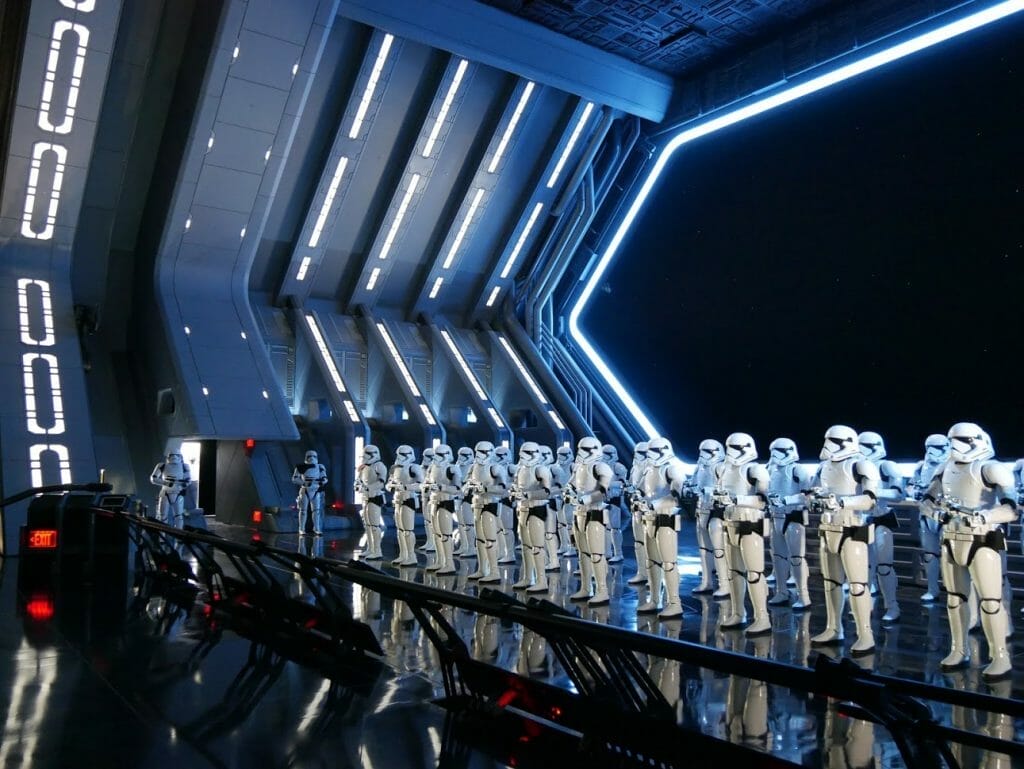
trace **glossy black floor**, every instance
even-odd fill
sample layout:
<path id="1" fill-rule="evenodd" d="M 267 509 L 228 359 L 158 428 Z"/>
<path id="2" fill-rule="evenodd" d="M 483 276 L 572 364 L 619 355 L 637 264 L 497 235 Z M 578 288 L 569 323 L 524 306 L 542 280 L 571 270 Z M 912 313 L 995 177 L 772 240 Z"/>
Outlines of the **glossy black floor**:
<path id="1" fill-rule="evenodd" d="M 17 559 L 11 559 L 0 573 L 0 709 L 5 721 L 0 743 L 0 767 L 473 767 L 515 765 L 473 745 L 445 739 L 445 712 L 430 701 L 443 693 L 435 652 L 405 606 L 352 586 L 345 586 L 356 615 L 372 627 L 386 653 L 385 663 L 366 687 L 347 687 L 211 623 L 200 605 L 186 613 L 157 598 L 138 602 L 117 587 L 97 593 L 66 587 L 51 604 L 17 602 Z M 687 726 L 812 767 L 899 767 L 904 765 L 884 728 L 838 714 L 831 704 L 777 687 L 648 659 L 649 672 Z M 772 610 L 774 633 L 756 640 L 717 629 L 718 603 L 688 596 L 698 574 L 692 532 L 682 532 L 679 560 L 687 615 L 679 621 L 636 618 L 638 592 L 625 581 L 635 570 L 628 541 L 625 562 L 611 567 L 611 607 L 581 608 L 567 599 L 577 586 L 568 561 L 552 580 L 550 599 L 592 620 L 803 665 L 814 663 L 809 637 L 825 623 L 821 609 L 799 615 L 786 608 Z M 917 591 L 901 590 L 903 621 L 892 627 L 876 626 L 878 652 L 858 662 L 879 672 L 1024 699 L 1024 649 L 1017 651 L 1016 673 L 1010 680 L 991 686 L 981 681 L 980 664 L 954 675 L 940 673 L 937 662 L 949 651 L 944 609 L 921 607 Z M 518 626 L 453 610 L 450 618 L 477 658 L 565 686 L 571 686 L 542 639 Z M 1024 722 L 938 707 L 935 714 L 944 722 L 1019 741 L 1024 740 Z M 358 533 L 299 541 L 294 535 L 276 535 L 273 544 L 341 560 L 359 556 Z M 439 577 L 424 569 L 428 557 L 421 554 L 421 568 L 383 568 L 406 579 L 473 594 L 477 586 L 466 578 L 474 563 L 461 563 L 458 576 Z M 954 749 L 964 767 L 1024 766 L 1023 760 Z M 216 526 L 218 534 L 247 541 L 251 531 Z M 516 567 L 503 567 L 503 590 L 511 593 Z M 977 661 L 985 654 L 985 640 L 975 635 Z M 393 552 L 393 537 L 387 537 L 385 553 Z"/>

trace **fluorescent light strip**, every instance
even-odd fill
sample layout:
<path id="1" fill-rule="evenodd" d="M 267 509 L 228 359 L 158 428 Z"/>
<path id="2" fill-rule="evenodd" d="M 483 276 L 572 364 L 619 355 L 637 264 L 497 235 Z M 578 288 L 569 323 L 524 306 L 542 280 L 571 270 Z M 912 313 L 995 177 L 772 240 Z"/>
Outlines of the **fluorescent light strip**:
<path id="1" fill-rule="evenodd" d="M 419 403 L 420 409 L 429 425 L 434 426 L 436 425 L 436 421 L 430 411 L 426 404 Z"/>
<path id="2" fill-rule="evenodd" d="M 90 33 L 86 27 L 63 20 L 54 22 L 37 122 L 39 128 L 45 131 L 58 134 L 68 134 L 71 130 L 76 108 Z M 73 32 L 77 38 L 75 44 L 75 55 L 71 79 L 67 91 L 67 99 L 63 117 L 60 123 L 56 125 L 52 123 L 49 113 L 51 105 L 59 60 L 64 38 L 68 32 Z"/>
<path id="3" fill-rule="evenodd" d="M 429 158 L 432 152 L 438 136 L 456 95 L 468 65 L 468 60 L 462 59 L 460 62 L 432 128 L 422 153 L 423 158 Z"/>
<path id="4" fill-rule="evenodd" d="M 657 437 L 660 433 L 621 382 L 605 363 L 601 355 L 584 335 L 578 325 L 579 318 L 589 301 L 597 284 L 614 256 L 667 163 L 676 150 L 690 142 L 875 69 L 902 58 L 1024 10 L 1024 0 L 1008 0 L 929 31 L 803 82 L 715 117 L 707 118 L 677 134 L 665 147 L 626 214 L 586 284 L 569 316 L 569 332 L 591 362 L 650 438 Z"/>
<path id="5" fill-rule="evenodd" d="M 306 315 L 305 318 L 309 329 L 313 336 L 321 357 L 328 370 L 333 383 L 339 393 L 347 393 L 346 389 L 343 383 L 339 372 L 326 344 L 324 337 L 318 326 L 313 315 Z"/>
<path id="6" fill-rule="evenodd" d="M 553 188 L 571 153 L 594 107 L 593 102 L 587 102 L 583 112 L 578 121 L 553 171 L 546 184 L 547 189 Z"/>
<path id="7" fill-rule="evenodd" d="M 19 321 L 21 342 L 26 345 L 47 347 L 55 345 L 55 339 L 54 322 L 49 284 L 44 281 L 23 278 L 18 280 Z M 30 313 L 28 288 L 32 285 L 38 286 L 40 291 L 39 304 L 43 322 L 43 339 L 36 339 L 33 334 Z"/>
<path id="8" fill-rule="evenodd" d="M 488 407 L 487 409 L 498 428 L 504 428 L 504 424 L 495 408 L 493 407 Z"/>
<path id="9" fill-rule="evenodd" d="M 350 139 L 357 139 L 370 102 L 375 91 L 379 78 L 388 56 L 394 37 L 390 34 L 385 34 L 383 39 L 370 75 L 361 98 L 359 106 L 348 135 Z"/>
<path id="10" fill-rule="evenodd" d="M 363 436 L 357 434 L 354 438 L 353 454 L 354 466 L 354 477 L 357 481 L 359 478 L 359 472 L 363 461 L 362 457 L 365 443 Z"/>
<path id="11" fill-rule="evenodd" d="M 30 352 L 23 354 L 22 358 L 26 419 L 28 432 L 37 435 L 59 435 L 65 432 L 63 405 L 57 357 L 54 355 Z M 50 397 L 53 413 L 53 427 L 44 427 L 39 424 L 36 402 L 35 373 L 35 364 L 38 359 L 46 365 L 46 370 L 42 374 L 42 380 L 48 380 Z"/>
<path id="12" fill-rule="evenodd" d="M 442 330 L 441 334 L 463 371 L 466 375 L 479 398 L 484 401 L 490 400 L 489 399 L 471 368 L 454 342 L 447 330 Z"/>
<path id="13" fill-rule="evenodd" d="M 320 237 L 341 180 L 347 166 L 348 160 L 347 156 L 341 156 L 338 160 L 336 167 L 313 229 L 308 244 L 310 248 L 316 248 L 318 244 Z"/>
<path id="14" fill-rule="evenodd" d="M 555 423 L 557 428 L 561 430 L 565 429 L 565 425 L 554 410 L 549 409 L 548 414 Z"/>
<path id="15" fill-rule="evenodd" d="M 369 279 L 366 285 L 366 290 L 373 290 L 376 284 L 378 278 L 381 272 L 381 268 L 375 267 L 372 271 Z"/>
<path id="16" fill-rule="evenodd" d="M 548 402 L 546 398 L 543 394 L 519 357 L 504 336 L 499 335 L 498 338 L 500 343 L 504 348 L 527 383 L 528 385 L 542 405 L 547 406 Z"/>
<path id="17" fill-rule="evenodd" d="M 431 290 L 429 294 L 429 298 L 433 300 L 437 296 L 442 284 L 443 284 L 444 278 L 439 276 L 435 280 Z"/>
<path id="18" fill-rule="evenodd" d="M 72 483 L 69 453 L 67 447 L 59 444 L 36 444 L 29 447 L 30 468 L 33 487 L 44 486 L 42 472 L 42 455 L 48 452 L 52 453 L 57 457 L 60 476 L 60 483 Z"/>
<path id="19" fill-rule="evenodd" d="M 296 275 L 296 281 L 302 281 L 305 279 L 308 269 L 311 263 L 311 256 L 305 256 L 302 260 L 298 271 Z"/>
<path id="20" fill-rule="evenodd" d="M 501 286 L 495 286 L 492 291 L 486 303 L 486 306 L 489 307 L 493 306 L 501 289 Z"/>
<path id="21" fill-rule="evenodd" d="M 353 402 L 347 399 L 344 399 L 343 404 L 349 416 L 350 420 L 354 423 L 360 423 L 360 418 Z"/>
<path id="22" fill-rule="evenodd" d="M 392 223 L 380 252 L 379 259 L 383 260 L 387 258 L 396 236 L 399 228 L 420 180 L 420 176 L 417 172 L 411 175 L 409 184 L 401 202 L 398 210 Z"/>
<path id="23" fill-rule="evenodd" d="M 507 278 L 523 247 L 544 205 L 541 201 L 535 204 L 535 205 L 528 220 L 521 233 L 500 275 L 501 280 Z"/>
<path id="24" fill-rule="evenodd" d="M 478 188 L 448 252 L 442 266 L 445 269 L 449 269 L 463 240 L 485 192 L 484 188 Z"/>
<path id="25" fill-rule="evenodd" d="M 496 170 L 525 108 L 534 89 L 535 85 L 534 81 L 528 81 L 521 95 L 516 108 L 502 136 L 495 154 L 488 167 L 487 172 L 493 174 Z"/>
<path id="26" fill-rule="evenodd" d="M 53 235 L 67 156 L 67 149 L 61 145 L 44 142 L 36 142 L 33 147 L 28 184 L 26 190 L 25 204 L 20 234 L 27 238 L 45 240 L 51 239 Z M 33 229 L 33 217 L 43 154 L 52 151 L 56 157 L 53 181 L 51 187 L 49 204 L 48 202 L 44 229 L 38 232 Z"/>
<path id="27" fill-rule="evenodd" d="M 417 398 L 422 397 L 420 392 L 396 346 L 393 341 L 385 325 L 378 321 L 376 325 L 383 338 L 390 353 L 399 368 L 401 373 L 412 393 Z"/>

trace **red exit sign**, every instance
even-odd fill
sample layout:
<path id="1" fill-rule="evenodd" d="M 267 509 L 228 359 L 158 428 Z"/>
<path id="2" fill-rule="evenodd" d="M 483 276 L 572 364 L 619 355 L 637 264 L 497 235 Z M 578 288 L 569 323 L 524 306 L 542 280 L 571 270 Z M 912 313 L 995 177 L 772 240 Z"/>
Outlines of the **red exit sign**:
<path id="1" fill-rule="evenodd" d="M 56 529 L 29 529 L 27 533 L 27 548 L 36 550 L 47 549 L 56 549 L 58 540 Z"/>

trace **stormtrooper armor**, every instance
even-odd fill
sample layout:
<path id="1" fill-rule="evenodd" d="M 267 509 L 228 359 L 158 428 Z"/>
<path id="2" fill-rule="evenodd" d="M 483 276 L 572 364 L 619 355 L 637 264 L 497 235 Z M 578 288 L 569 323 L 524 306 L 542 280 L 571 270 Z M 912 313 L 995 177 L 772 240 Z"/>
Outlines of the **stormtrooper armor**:
<path id="1" fill-rule="evenodd" d="M 792 604 L 793 611 L 805 611 L 811 607 L 808 589 L 808 569 L 806 559 L 806 542 L 807 510 L 802 500 L 797 504 L 786 504 L 785 499 L 795 495 L 808 486 L 809 477 L 805 469 L 798 464 L 799 456 L 796 445 L 790 438 L 778 438 L 770 444 L 770 457 L 767 467 L 769 477 L 768 500 L 772 524 L 771 534 L 773 566 L 776 577 L 775 595 L 769 601 L 769 605 L 784 605 L 790 602 L 788 584 L 791 576 L 794 583 L 796 600 Z"/>
<path id="2" fill-rule="evenodd" d="M 322 523 L 325 491 L 327 484 L 327 477 L 325 467 L 319 463 L 317 452 L 310 450 L 305 453 L 304 462 L 293 468 L 292 482 L 299 487 L 296 503 L 298 511 L 299 535 L 304 537 L 307 527 L 307 516 L 311 513 L 314 532 L 319 537 L 322 533 Z"/>
<path id="3" fill-rule="evenodd" d="M 599 606 L 609 603 L 607 576 L 607 562 L 605 556 L 605 542 L 607 522 L 606 498 L 612 482 L 612 470 L 604 461 L 600 442 L 592 435 L 579 440 L 576 459 L 569 481 L 563 492 L 567 503 L 572 506 L 576 540 L 579 551 L 581 580 L 580 589 L 572 596 L 573 600 L 587 600 L 590 605 Z M 591 596 L 592 583 L 596 585 Z"/>
<path id="4" fill-rule="evenodd" d="M 547 592 L 546 561 L 547 557 L 546 532 L 550 496 L 551 474 L 549 467 L 544 464 L 540 446 L 533 442 L 526 442 L 520 447 L 519 462 L 510 487 L 510 496 L 516 506 L 520 537 L 523 544 L 523 567 L 520 578 L 512 587 L 536 593 Z"/>
<path id="5" fill-rule="evenodd" d="M 157 464 L 151 474 L 151 484 L 160 487 L 156 501 L 156 519 L 163 523 L 181 528 L 184 524 L 184 512 L 186 492 L 191 482 L 190 467 L 184 461 L 180 453 L 172 452 L 167 454 L 164 461 Z"/>
<path id="6" fill-rule="evenodd" d="M 415 517 L 419 504 L 419 496 L 423 479 L 423 469 L 415 461 L 414 449 L 408 445 L 400 445 L 397 450 L 395 463 L 390 469 L 386 487 L 392 494 L 399 549 L 398 555 L 391 563 L 401 566 L 417 566 L 415 550 Z"/>
<path id="7" fill-rule="evenodd" d="M 545 527 L 546 571 L 551 572 L 560 572 L 559 555 L 559 544 L 557 514 L 562 492 L 563 480 L 560 467 L 555 463 L 553 452 L 549 446 L 540 445 L 541 464 L 548 469 L 551 479 Z"/>
<path id="8" fill-rule="evenodd" d="M 573 507 L 563 494 L 559 504 L 558 515 L 560 554 L 569 557 L 575 557 L 576 554 L 573 543 L 574 534 Z M 573 471 L 573 452 L 568 446 L 562 446 L 557 449 L 556 456 L 556 462 L 563 486 L 569 482 Z"/>
<path id="9" fill-rule="evenodd" d="M 638 614 L 657 612 L 661 603 L 663 585 L 665 589 L 664 603 L 658 616 L 663 619 L 677 618 L 683 614 L 679 591 L 679 573 L 677 568 L 679 519 L 678 498 L 685 479 L 677 464 L 671 444 L 667 439 L 659 437 L 648 442 L 646 466 L 638 488 L 637 503 L 643 522 L 649 592 L 648 600 L 637 608 Z"/>
<path id="10" fill-rule="evenodd" d="M 471 495 L 460 495 L 457 506 L 459 525 L 459 548 L 458 557 L 463 558 L 476 558 L 476 536 Z M 474 460 L 473 449 L 465 446 L 458 449 L 457 463 L 461 476 L 464 480 Z"/>
<path id="11" fill-rule="evenodd" d="M 510 497 L 506 496 L 499 500 L 498 559 L 499 564 L 512 564 L 516 563 L 515 554 L 515 528 L 513 503 Z M 511 479 L 515 471 L 511 464 L 511 453 L 509 447 L 498 445 L 494 451 L 496 463 L 504 468 L 506 476 Z"/>
<path id="12" fill-rule="evenodd" d="M 951 652 L 941 663 L 942 669 L 956 669 L 970 662 L 970 648 L 967 643 L 968 615 L 968 596 L 972 585 L 977 590 L 980 601 L 982 625 L 989 647 L 991 661 L 984 671 L 984 677 L 993 681 L 1011 673 L 1011 661 L 1006 645 L 1008 617 L 1002 598 L 1003 570 L 1001 555 L 1005 548 L 1005 537 L 1000 525 L 1016 520 L 1013 473 L 1008 466 L 992 460 L 994 453 L 989 436 L 975 423 L 958 423 L 947 432 L 951 447 L 950 459 L 937 470 L 923 500 L 923 508 L 942 524 L 941 568 L 947 595 L 947 608 L 952 640 Z"/>
<path id="13" fill-rule="evenodd" d="M 944 434 L 933 434 L 928 436 L 925 442 L 925 458 L 916 465 L 912 475 L 907 484 L 906 490 L 908 499 L 919 504 L 937 472 L 949 458 L 949 441 Z M 922 603 L 933 603 L 939 597 L 940 551 L 940 525 L 936 519 L 922 512 L 919 522 L 922 556 L 928 587 L 927 592 L 921 597 Z"/>
<path id="14" fill-rule="evenodd" d="M 453 523 L 459 493 L 462 483 L 462 472 L 454 460 L 451 448 L 445 444 L 440 444 L 433 450 L 434 458 L 433 464 L 425 469 L 424 495 L 429 495 L 429 503 L 432 509 L 432 525 L 436 549 L 435 562 L 426 568 L 441 575 L 455 574 L 454 559 Z"/>
<path id="15" fill-rule="evenodd" d="M 638 491 L 641 479 L 646 468 L 648 446 L 648 442 L 644 441 L 636 444 L 625 493 L 629 508 L 631 521 L 637 570 L 636 574 L 628 579 L 627 583 L 631 585 L 641 585 L 648 583 L 647 554 L 643 518 L 643 511 L 639 503 Z"/>
<path id="16" fill-rule="evenodd" d="M 746 632 L 751 636 L 770 633 L 771 625 L 767 609 L 768 587 L 765 577 L 764 540 L 767 522 L 765 518 L 769 480 L 767 470 L 756 461 L 757 455 L 754 439 L 747 433 L 733 433 L 727 437 L 725 461 L 716 468 L 716 484 L 712 494 L 715 501 L 725 506 L 726 560 L 730 573 L 730 588 L 731 610 L 720 622 L 722 628 L 738 628 L 746 623 L 745 599 L 749 588 L 754 617 Z"/>
<path id="17" fill-rule="evenodd" d="M 483 583 L 495 583 L 501 580 L 498 565 L 498 553 L 497 549 L 499 501 L 506 497 L 508 482 L 505 468 L 496 462 L 494 445 L 486 440 L 476 443 L 474 450 L 474 460 L 463 482 L 463 494 L 472 496 L 478 559 L 478 569 L 468 576 Z"/>
<path id="18" fill-rule="evenodd" d="M 822 577 L 824 582 L 827 622 L 826 630 L 811 639 L 813 644 L 835 644 L 843 641 L 842 612 L 845 599 L 843 588 L 844 573 L 849 585 L 849 593 L 857 631 L 857 639 L 850 649 L 853 655 L 871 654 L 875 645 L 871 622 L 871 598 L 869 588 L 869 563 L 868 548 L 873 537 L 873 529 L 868 512 L 874 507 L 879 480 L 878 467 L 861 456 L 856 431 L 847 426 L 835 425 L 826 432 L 824 445 L 820 455 L 822 461 L 806 493 L 813 510 L 820 513 L 819 538 Z M 788 505 L 805 501 L 798 496 L 785 499 Z"/>
<path id="19" fill-rule="evenodd" d="M 436 552 L 436 539 L 433 525 L 434 507 L 429 494 L 422 488 L 421 493 L 421 507 L 423 518 L 425 537 L 425 543 L 417 548 L 418 552 L 431 553 Z M 423 471 L 425 481 L 430 468 L 434 463 L 435 452 L 433 448 L 426 448 L 422 451 L 420 465 Z"/>
<path id="20" fill-rule="evenodd" d="M 895 513 L 889 508 L 889 502 L 901 500 L 904 496 L 902 475 L 894 463 L 885 459 L 886 453 L 884 442 L 881 436 L 874 432 L 862 432 L 857 436 L 863 457 L 877 466 L 879 471 L 879 485 L 876 491 L 877 504 L 872 516 L 874 531 L 873 551 L 875 558 L 875 577 L 884 601 L 885 612 L 882 618 L 883 622 L 894 622 L 900 619 L 900 609 L 896 598 L 897 578 L 894 567 L 894 542 L 893 533 L 899 526 Z"/>
<path id="21" fill-rule="evenodd" d="M 384 503 L 383 489 L 387 479 L 387 468 L 381 460 L 378 447 L 372 444 L 364 446 L 361 466 L 357 469 L 356 490 L 362 501 L 362 517 L 367 536 L 366 560 L 379 560 L 383 557 L 381 547 L 384 531 L 384 526 L 382 514 Z"/>
<path id="22" fill-rule="evenodd" d="M 706 439 L 699 445 L 697 467 L 690 481 L 691 493 L 697 494 L 697 525 L 696 529 L 701 565 L 701 582 L 694 590 L 694 594 L 713 593 L 713 597 L 719 600 L 729 597 L 729 586 L 730 580 L 725 558 L 724 527 L 724 507 L 712 501 L 712 490 L 715 485 L 715 475 L 718 466 L 724 460 L 725 450 L 721 443 L 712 439 Z M 712 569 L 716 575 L 718 587 L 713 589 L 711 579 Z"/>
<path id="23" fill-rule="evenodd" d="M 622 562 L 622 522 L 623 496 L 628 477 L 627 471 L 624 465 L 618 461 L 617 449 L 612 444 L 604 444 L 602 448 L 604 462 L 612 469 L 613 479 L 608 496 L 609 536 L 606 545 L 606 552 L 611 551 L 608 560 L 609 564 Z"/>

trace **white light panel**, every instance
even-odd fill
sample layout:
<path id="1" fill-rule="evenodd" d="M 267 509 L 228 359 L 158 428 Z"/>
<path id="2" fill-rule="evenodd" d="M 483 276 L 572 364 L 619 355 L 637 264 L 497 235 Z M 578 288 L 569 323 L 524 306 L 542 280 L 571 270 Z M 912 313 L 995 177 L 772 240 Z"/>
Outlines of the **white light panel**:
<path id="1" fill-rule="evenodd" d="M 542 404 L 546 405 L 548 401 L 539 388 L 527 369 L 504 336 L 498 335 L 499 342 L 503 347 L 535 395 Z"/>
<path id="2" fill-rule="evenodd" d="M 333 383 L 339 393 L 346 393 L 346 389 L 342 381 L 340 374 L 330 353 L 326 344 L 325 340 L 313 315 L 307 314 L 305 317 L 307 325 L 314 339 L 322 360 L 327 368 Z"/>
<path id="3" fill-rule="evenodd" d="M 58 134 L 68 134 L 72 128 L 86 55 L 90 31 L 82 25 L 63 20 L 59 20 L 54 23 L 51 38 L 38 117 L 38 127 L 42 130 Z M 67 91 L 64 113 L 58 123 L 53 122 L 50 113 L 60 54 L 69 33 L 73 34 L 75 38 L 72 43 L 75 52 L 72 75 Z"/>
<path id="4" fill-rule="evenodd" d="M 478 188 L 457 232 L 456 236 L 453 240 L 442 266 L 445 269 L 449 269 L 463 240 L 482 199 L 485 192 L 484 188 Z"/>
<path id="5" fill-rule="evenodd" d="M 344 399 L 343 404 L 349 417 L 351 422 L 356 423 L 360 423 L 360 418 L 353 402 L 348 399 Z"/>
<path id="6" fill-rule="evenodd" d="M 21 341 L 25 345 L 46 347 L 55 345 L 54 322 L 49 284 L 44 281 L 23 278 L 18 280 L 19 321 Z M 43 323 L 42 338 L 36 338 L 33 332 L 30 309 L 30 295 L 28 290 L 31 285 L 39 288 L 38 307 Z"/>
<path id="7" fill-rule="evenodd" d="M 468 60 L 461 59 L 441 107 L 435 120 L 422 153 L 423 158 L 429 158 L 432 152 L 438 136 L 456 95 L 468 65 Z"/>
<path id="8" fill-rule="evenodd" d="M 444 278 L 440 276 L 436 278 L 429 294 L 429 298 L 432 299 L 436 298 L 443 283 Z"/>
<path id="9" fill-rule="evenodd" d="M 22 355 L 23 379 L 27 428 L 28 432 L 37 435 L 59 435 L 65 433 L 65 426 L 58 361 L 56 355 L 30 352 Z M 39 423 L 36 393 L 36 361 L 41 361 L 44 365 L 40 378 L 48 383 L 50 402 L 53 413 L 53 427 L 44 427 Z"/>
<path id="10" fill-rule="evenodd" d="M 495 408 L 493 407 L 488 407 L 488 411 L 498 428 L 504 428 L 504 424 Z"/>
<path id="11" fill-rule="evenodd" d="M 385 64 L 394 39 L 393 35 L 387 33 L 383 39 L 358 107 L 357 112 L 349 132 L 349 139 L 357 139 L 370 102 L 377 86 L 379 78 Z"/>
<path id="12" fill-rule="evenodd" d="M 52 238 L 54 230 L 67 158 L 67 149 L 61 145 L 45 142 L 36 142 L 33 146 L 21 229 L 21 233 L 25 238 L 48 240 Z M 39 179 L 43 155 L 51 152 L 55 157 L 54 175 L 46 208 L 45 225 L 41 231 L 35 231 L 33 223 L 35 201 L 38 191 Z"/>
<path id="13" fill-rule="evenodd" d="M 302 281 L 305 279 L 307 272 L 312 260 L 310 256 L 305 256 L 301 261 L 299 268 L 296 274 L 296 281 Z"/>
<path id="14" fill-rule="evenodd" d="M 507 278 L 519 255 L 532 229 L 544 206 L 542 202 L 535 203 L 535 205 L 528 220 L 521 233 L 500 274 L 501 279 Z"/>
<path id="15" fill-rule="evenodd" d="M 418 398 L 422 396 L 405 363 L 391 337 L 385 325 L 378 321 L 376 325 L 384 340 L 388 350 L 399 369 L 403 378 L 413 395 Z"/>
<path id="16" fill-rule="evenodd" d="M 316 248 L 343 175 L 347 166 L 348 160 L 347 156 L 340 156 L 326 194 L 321 206 L 308 243 L 310 248 Z"/>
<path id="17" fill-rule="evenodd" d="M 379 259 L 383 260 L 387 258 L 403 219 L 420 180 L 420 175 L 417 173 L 412 174 L 407 188 L 394 219 L 389 229 L 379 255 Z"/>
<path id="18" fill-rule="evenodd" d="M 578 120 L 570 137 L 553 171 L 546 184 L 547 189 L 553 188 L 558 178 L 574 148 L 577 141 L 594 107 L 593 102 L 587 102 L 583 112 Z"/>
<path id="19" fill-rule="evenodd" d="M 528 81 L 520 97 L 519 101 L 511 119 L 506 127 L 494 156 L 491 161 L 487 169 L 488 173 L 494 174 L 505 151 L 515 131 L 517 125 L 534 89 L 535 85 L 534 81 Z"/>
<path id="20" fill-rule="evenodd" d="M 500 286 L 495 286 L 492 290 L 490 295 L 486 303 L 486 306 L 489 307 L 493 306 L 500 292 L 501 288 Z"/>
<path id="21" fill-rule="evenodd" d="M 371 272 L 370 278 L 368 280 L 365 289 L 369 291 L 374 289 L 377 281 L 381 272 L 381 268 L 377 267 L 374 267 Z"/>
<path id="22" fill-rule="evenodd" d="M 548 414 L 559 430 L 565 429 L 565 425 L 554 410 L 548 409 Z"/>
<path id="23" fill-rule="evenodd" d="M 442 330 L 441 334 L 443 338 L 470 382 L 478 397 L 483 401 L 487 401 L 488 397 L 484 391 L 477 378 L 451 337 L 447 330 Z"/>
<path id="24" fill-rule="evenodd" d="M 436 421 L 430 411 L 426 404 L 419 404 L 420 409 L 429 425 L 434 426 L 436 425 Z"/>

